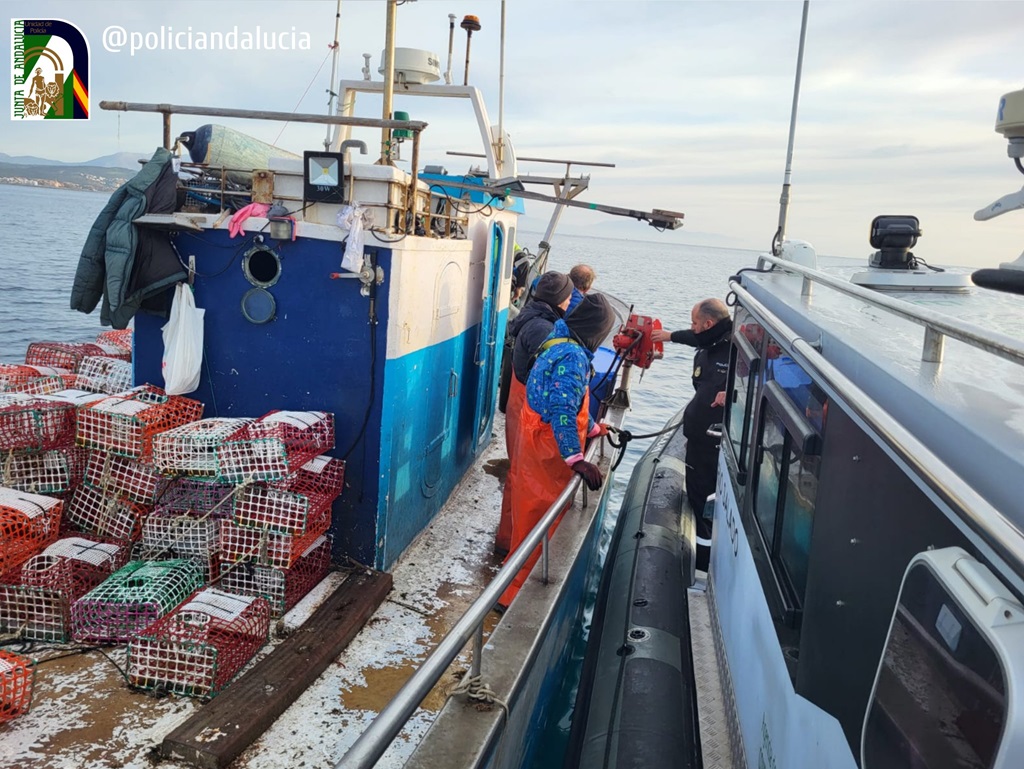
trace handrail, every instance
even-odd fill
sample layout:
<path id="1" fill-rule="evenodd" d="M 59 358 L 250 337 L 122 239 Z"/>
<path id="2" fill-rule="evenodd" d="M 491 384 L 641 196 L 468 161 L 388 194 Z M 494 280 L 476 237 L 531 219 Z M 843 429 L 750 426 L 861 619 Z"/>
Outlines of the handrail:
<path id="1" fill-rule="evenodd" d="M 976 325 L 955 319 L 938 312 L 878 293 L 816 270 L 773 256 L 761 254 L 758 261 L 769 263 L 783 270 L 801 275 L 806 279 L 828 286 L 842 293 L 856 297 L 926 327 L 925 350 L 922 359 L 926 361 L 939 362 L 942 356 L 942 335 L 946 335 L 1020 365 L 1024 365 L 1024 343 L 1006 335 L 988 330 Z"/>
<path id="2" fill-rule="evenodd" d="M 394 740 L 415 710 L 482 625 L 484 619 L 539 544 L 546 544 L 548 531 L 560 513 L 571 500 L 580 486 L 581 478 L 575 475 L 528 536 L 511 555 L 489 584 L 391 700 L 371 722 L 336 765 L 334 769 L 368 769 L 376 763 Z M 585 459 L 592 462 L 603 441 L 595 441 L 586 450 Z"/>
<path id="3" fill-rule="evenodd" d="M 260 120 L 312 123 L 361 127 L 401 129 L 407 129 L 416 132 L 424 130 L 428 124 L 423 121 L 401 120 L 385 120 L 378 118 L 362 118 L 340 115 L 327 115 L 308 113 L 290 113 L 286 112 L 168 104 L 164 103 L 141 103 L 104 100 L 100 102 L 101 109 L 111 111 L 149 112 L 167 115 L 176 114 L 217 117 L 227 117 Z"/>
<path id="4" fill-rule="evenodd" d="M 906 428 L 880 406 L 817 350 L 767 308 L 736 280 L 731 280 L 729 286 L 743 305 L 760 317 L 794 353 L 794 358 L 815 378 L 824 382 L 840 394 L 852 411 L 880 436 L 886 446 L 913 471 L 921 477 L 929 489 L 950 506 L 964 512 L 963 521 L 1007 564 L 1024 565 L 1024 532 L 990 503 Z M 1011 569 L 1019 591 L 1024 588 L 1024 579 Z"/>

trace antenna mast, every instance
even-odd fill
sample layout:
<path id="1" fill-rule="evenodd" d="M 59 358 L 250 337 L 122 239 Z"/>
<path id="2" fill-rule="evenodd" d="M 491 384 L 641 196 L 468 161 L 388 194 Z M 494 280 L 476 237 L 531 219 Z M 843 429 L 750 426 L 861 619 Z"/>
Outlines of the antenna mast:
<path id="1" fill-rule="evenodd" d="M 506 27 L 506 1 L 502 0 L 501 5 L 500 32 L 499 94 L 499 108 L 497 150 L 497 166 L 502 176 L 506 175 L 504 168 L 504 131 L 503 127 L 504 117 L 505 55 Z"/>
<path id="2" fill-rule="evenodd" d="M 802 74 L 802 69 L 809 4 L 809 0 L 804 0 L 796 71 L 793 96 L 787 155 L 782 192 L 780 199 L 780 208 L 778 224 L 778 228 L 772 243 L 772 253 L 776 256 L 781 255 L 781 247 L 785 236 L 790 195 L 792 161 L 794 149 L 797 115 Z"/>
<path id="3" fill-rule="evenodd" d="M 327 115 L 331 117 L 335 108 L 335 100 L 338 94 L 333 90 L 336 86 L 337 67 L 339 52 L 339 39 L 340 17 L 341 0 L 337 0 L 334 36 L 332 47 L 332 67 L 328 90 L 329 96 Z M 332 141 L 331 132 L 332 127 L 328 124 L 324 141 L 325 151 L 329 150 Z"/>

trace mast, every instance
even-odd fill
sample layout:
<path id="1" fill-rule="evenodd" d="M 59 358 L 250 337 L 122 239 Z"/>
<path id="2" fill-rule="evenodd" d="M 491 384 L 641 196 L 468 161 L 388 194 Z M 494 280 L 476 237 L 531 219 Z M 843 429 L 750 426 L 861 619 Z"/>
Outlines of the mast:
<path id="1" fill-rule="evenodd" d="M 388 0 L 386 30 L 384 89 L 382 115 L 382 120 L 390 120 L 393 106 L 394 80 L 395 67 L 394 62 L 394 56 L 397 13 L 397 0 Z M 378 164 L 388 166 L 391 162 L 391 136 L 390 129 L 385 127 L 381 131 L 381 152 Z"/>
<path id="2" fill-rule="evenodd" d="M 796 125 L 805 41 L 809 4 L 809 0 L 804 0 L 796 71 L 792 105 L 787 155 L 782 192 L 780 199 L 780 208 L 778 224 L 778 228 L 772 243 L 772 253 L 776 256 L 781 255 L 781 247 L 785 236 L 790 195 L 792 161 L 794 149 Z"/>
<path id="3" fill-rule="evenodd" d="M 337 67 L 339 52 L 339 39 L 340 17 L 341 0 L 337 0 L 336 11 L 334 37 L 332 47 L 332 67 L 328 90 L 329 98 L 327 112 L 328 116 L 332 115 L 335 107 L 335 101 L 338 94 L 333 90 L 336 86 Z M 324 143 L 325 151 L 329 150 L 332 141 L 331 130 L 331 126 L 327 125 Z"/>

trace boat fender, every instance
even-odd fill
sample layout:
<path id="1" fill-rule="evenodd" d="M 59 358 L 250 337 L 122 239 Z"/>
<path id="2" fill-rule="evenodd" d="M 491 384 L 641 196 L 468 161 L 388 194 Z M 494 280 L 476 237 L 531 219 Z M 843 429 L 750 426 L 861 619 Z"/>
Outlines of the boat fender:
<path id="1" fill-rule="evenodd" d="M 1024 270 L 999 268 L 988 268 L 975 271 L 970 277 L 977 286 L 993 290 L 1017 294 L 1024 294 Z"/>

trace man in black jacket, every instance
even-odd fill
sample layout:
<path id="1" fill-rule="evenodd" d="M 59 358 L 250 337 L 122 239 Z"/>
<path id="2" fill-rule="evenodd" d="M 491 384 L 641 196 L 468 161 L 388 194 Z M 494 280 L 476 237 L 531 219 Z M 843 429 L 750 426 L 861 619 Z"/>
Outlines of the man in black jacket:
<path id="1" fill-rule="evenodd" d="M 692 379 L 694 394 L 684 411 L 683 428 L 687 440 L 686 455 L 686 490 L 689 503 L 695 514 L 698 541 L 697 554 L 697 568 L 706 570 L 708 565 L 712 520 L 704 518 L 703 511 L 706 500 L 715 491 L 718 459 L 718 439 L 708 436 L 707 431 L 711 425 L 722 422 L 724 414 L 724 396 L 729 364 L 732 324 L 727 306 L 720 299 L 710 298 L 697 303 L 691 310 L 691 329 L 670 332 L 658 329 L 652 333 L 655 341 L 671 341 L 696 347 Z"/>

